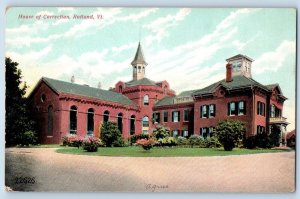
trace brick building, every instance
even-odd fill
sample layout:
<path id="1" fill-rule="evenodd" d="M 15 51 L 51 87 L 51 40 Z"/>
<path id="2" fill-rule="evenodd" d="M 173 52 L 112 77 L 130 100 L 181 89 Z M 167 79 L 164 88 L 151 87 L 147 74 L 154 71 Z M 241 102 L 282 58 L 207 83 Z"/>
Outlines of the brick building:
<path id="1" fill-rule="evenodd" d="M 188 136 L 196 134 L 206 137 L 211 136 L 215 127 L 220 120 L 229 119 L 235 119 L 245 122 L 247 136 L 265 132 L 270 133 L 272 124 L 276 124 L 284 134 L 287 123 L 286 118 L 282 117 L 283 102 L 286 100 L 278 84 L 263 85 L 251 78 L 251 69 L 252 59 L 243 55 L 237 55 L 227 59 L 225 78 L 204 88 L 182 92 L 176 96 L 167 81 L 155 82 L 145 77 L 147 64 L 144 57 L 140 43 L 134 58 L 131 63 L 133 76 L 130 82 L 118 81 L 113 89 L 107 90 L 76 84 L 74 77 L 68 82 L 42 77 L 29 96 L 31 105 L 38 122 L 38 130 L 41 143 L 59 143 L 62 136 L 69 134 L 76 134 L 82 136 L 99 136 L 101 124 L 106 121 L 115 121 L 124 138 L 137 134 L 144 133 L 151 133 L 157 124 L 168 127 L 173 136 Z"/>

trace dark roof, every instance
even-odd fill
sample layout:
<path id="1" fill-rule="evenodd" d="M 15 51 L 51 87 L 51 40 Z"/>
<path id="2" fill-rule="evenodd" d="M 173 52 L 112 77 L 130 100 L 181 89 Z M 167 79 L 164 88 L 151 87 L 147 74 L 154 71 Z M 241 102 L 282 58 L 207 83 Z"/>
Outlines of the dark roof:
<path id="1" fill-rule="evenodd" d="M 146 61 L 145 61 L 142 49 L 140 42 L 139 42 L 138 46 L 134 59 L 131 63 L 133 65 L 139 64 L 143 64 L 147 65 Z"/>
<path id="2" fill-rule="evenodd" d="M 157 86 L 156 82 L 153 81 L 147 78 L 141 78 L 143 79 L 136 80 L 132 80 L 128 82 L 124 83 L 127 85 L 125 86 L 129 86 L 144 85 L 152 85 Z"/>
<path id="3" fill-rule="evenodd" d="M 101 89 L 90 87 L 85 85 L 81 85 L 58 80 L 52 79 L 45 77 L 43 77 L 42 80 L 43 81 L 54 90 L 59 93 L 65 93 L 89 97 L 117 103 L 124 105 L 136 106 L 135 103 L 125 96 L 116 92 Z"/>
<path id="4" fill-rule="evenodd" d="M 245 58 L 250 61 L 252 62 L 255 61 L 251 58 L 245 55 L 240 54 L 236 55 L 225 60 L 228 61 L 233 60 L 241 58 Z"/>
<path id="5" fill-rule="evenodd" d="M 159 106 L 170 105 L 174 104 L 174 100 L 175 96 L 169 96 L 165 97 L 157 102 L 155 105 L 156 107 Z"/>
<path id="6" fill-rule="evenodd" d="M 286 139 L 290 139 L 292 136 L 296 136 L 296 132 L 295 129 L 287 133 L 286 138 Z"/>
<path id="7" fill-rule="evenodd" d="M 187 90 L 189 91 L 184 91 L 177 95 L 177 97 L 186 97 L 184 96 L 189 97 L 191 96 L 192 98 L 192 94 L 196 91 L 198 90 Z"/>
<path id="8" fill-rule="evenodd" d="M 267 91 L 269 91 L 269 89 L 265 86 L 250 78 L 243 76 L 234 76 L 233 78 L 232 76 L 232 81 L 228 82 L 225 81 L 225 79 L 222 80 L 212 84 L 202 89 L 197 90 L 193 93 L 194 97 L 196 95 L 201 95 L 212 94 L 214 91 L 218 86 L 222 86 L 226 89 L 229 90 L 233 90 L 243 88 L 250 88 L 254 86 L 260 87 L 261 88 Z"/>

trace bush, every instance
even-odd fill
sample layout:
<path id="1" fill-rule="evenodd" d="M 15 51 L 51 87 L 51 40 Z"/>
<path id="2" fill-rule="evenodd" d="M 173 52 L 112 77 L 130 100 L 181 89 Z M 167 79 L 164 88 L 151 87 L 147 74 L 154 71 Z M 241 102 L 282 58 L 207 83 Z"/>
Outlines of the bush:
<path id="1" fill-rule="evenodd" d="M 231 151 L 235 146 L 242 138 L 242 137 L 245 132 L 244 123 L 240 121 L 236 120 L 226 120 L 219 122 L 215 129 L 216 131 L 216 135 L 219 141 L 223 146 L 225 151 Z"/>
<path id="2" fill-rule="evenodd" d="M 62 140 L 63 146 L 68 146 L 75 147 L 79 148 L 81 145 L 82 147 L 82 145 L 84 138 L 80 136 L 73 134 L 69 134 L 64 136 L 63 135 Z"/>
<path id="3" fill-rule="evenodd" d="M 19 140 L 19 144 L 22 146 L 29 146 L 30 144 L 32 145 L 36 145 L 37 143 L 37 138 L 34 132 L 32 131 L 26 131 L 25 133 L 21 134 Z"/>
<path id="4" fill-rule="evenodd" d="M 125 143 L 123 139 L 121 138 L 116 139 L 118 140 L 113 141 L 112 146 L 115 147 L 124 147 L 125 145 Z"/>
<path id="5" fill-rule="evenodd" d="M 178 137 L 177 138 L 177 144 L 181 146 L 184 146 L 189 144 L 188 139 L 185 137 L 180 136 Z"/>
<path id="6" fill-rule="evenodd" d="M 188 143 L 191 145 L 192 149 L 195 145 L 199 145 L 201 137 L 198 135 L 191 135 L 188 140 Z"/>
<path id="7" fill-rule="evenodd" d="M 122 139 L 120 130 L 118 129 L 117 124 L 109 121 L 103 123 L 101 129 L 101 133 L 100 137 L 103 142 L 104 142 L 106 146 L 110 147 L 113 146 L 114 142 L 116 144 L 120 144 L 118 143 L 122 142 L 118 139 Z"/>
<path id="8" fill-rule="evenodd" d="M 167 146 L 169 147 L 178 145 L 177 144 L 177 139 L 173 137 L 164 137 L 166 138 L 161 138 L 157 140 L 155 145 L 160 146 Z"/>
<path id="9" fill-rule="evenodd" d="M 155 127 L 157 128 L 153 130 L 153 135 L 152 133 L 153 137 L 155 137 L 157 139 L 162 139 L 168 137 L 169 137 L 169 131 L 165 128 L 164 127 L 159 125 L 160 126 Z"/>
<path id="10" fill-rule="evenodd" d="M 155 143 L 154 139 L 152 138 L 148 139 L 140 139 L 136 141 L 136 144 L 139 146 L 143 146 L 141 147 L 145 150 L 150 150 L 153 146 Z"/>
<path id="11" fill-rule="evenodd" d="M 130 140 L 132 144 L 136 143 L 137 140 L 142 139 L 149 139 L 149 134 L 138 134 L 140 135 L 135 135 L 131 136 Z"/>
<path id="12" fill-rule="evenodd" d="M 246 138 L 245 136 L 243 140 L 243 145 L 244 147 L 249 149 L 253 149 L 257 147 L 257 136 L 250 136 Z"/>
<path id="13" fill-rule="evenodd" d="M 101 144 L 101 140 L 99 138 L 93 137 L 89 137 L 85 139 L 84 138 L 82 145 L 84 150 L 88 151 L 89 152 L 95 152 L 99 149 L 98 148 Z"/>
<path id="14" fill-rule="evenodd" d="M 206 139 L 206 148 L 217 148 L 221 147 L 221 144 L 216 136 L 213 136 Z"/>

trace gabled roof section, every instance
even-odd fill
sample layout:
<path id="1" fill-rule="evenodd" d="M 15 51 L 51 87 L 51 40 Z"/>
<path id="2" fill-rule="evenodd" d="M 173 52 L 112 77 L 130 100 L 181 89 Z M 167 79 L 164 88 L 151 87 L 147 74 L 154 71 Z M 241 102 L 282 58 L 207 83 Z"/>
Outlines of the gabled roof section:
<path id="1" fill-rule="evenodd" d="M 128 82 L 124 83 L 127 85 L 125 86 L 129 86 L 144 85 L 150 85 L 159 86 L 154 81 L 147 78 L 141 78 L 143 79 L 136 80 L 132 80 Z"/>
<path id="2" fill-rule="evenodd" d="M 170 105 L 174 104 L 174 100 L 175 96 L 169 96 L 165 97 L 157 102 L 155 105 L 155 107 L 161 106 Z"/>
<path id="3" fill-rule="evenodd" d="M 273 89 L 277 88 L 279 92 L 279 94 L 283 95 L 282 91 L 279 85 L 280 84 L 270 84 L 265 86 L 272 91 Z"/>
<path id="4" fill-rule="evenodd" d="M 45 77 L 43 77 L 42 80 L 43 81 L 51 88 L 58 93 L 62 93 L 71 94 L 88 97 L 90 98 L 94 98 L 103 100 L 118 103 L 123 105 L 134 106 L 135 108 L 136 104 L 135 103 L 125 96 L 116 92 L 101 89 L 90 87 L 85 85 L 81 85 L 58 80 L 52 79 Z"/>
<path id="5" fill-rule="evenodd" d="M 254 86 L 261 88 L 267 91 L 270 91 L 267 87 L 250 78 L 243 76 L 234 76 L 233 78 L 232 76 L 232 81 L 228 82 L 225 81 L 225 79 L 212 84 L 202 89 L 200 89 L 194 92 L 193 95 L 195 96 L 199 95 L 203 95 L 212 94 L 218 86 L 222 86 L 228 90 L 232 90 L 246 88 L 250 88 Z"/>
<path id="6" fill-rule="evenodd" d="M 184 91 L 178 94 L 176 97 L 192 97 L 192 93 L 198 90 L 187 90 L 189 91 Z"/>
<path id="7" fill-rule="evenodd" d="M 146 61 L 145 60 L 142 49 L 140 42 L 139 42 L 138 46 L 134 59 L 131 63 L 131 65 L 141 64 L 148 65 Z"/>
<path id="8" fill-rule="evenodd" d="M 253 59 L 245 55 L 239 54 L 237 55 L 236 55 L 225 60 L 227 61 L 227 62 L 232 60 L 241 59 L 239 58 L 244 58 L 252 62 L 255 61 Z"/>

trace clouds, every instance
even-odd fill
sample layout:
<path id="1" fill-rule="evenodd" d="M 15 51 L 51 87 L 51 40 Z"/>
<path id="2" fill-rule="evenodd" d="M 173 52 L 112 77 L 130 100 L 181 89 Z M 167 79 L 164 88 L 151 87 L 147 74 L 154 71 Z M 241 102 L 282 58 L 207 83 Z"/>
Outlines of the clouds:
<path id="1" fill-rule="evenodd" d="M 278 47 L 272 51 L 269 51 L 264 53 L 253 63 L 253 67 L 255 67 L 254 73 L 259 74 L 269 71 L 271 71 L 275 72 L 281 67 L 282 67 L 287 58 L 291 55 L 295 55 L 296 47 L 295 41 L 291 41 L 285 40 L 280 43 Z"/>

